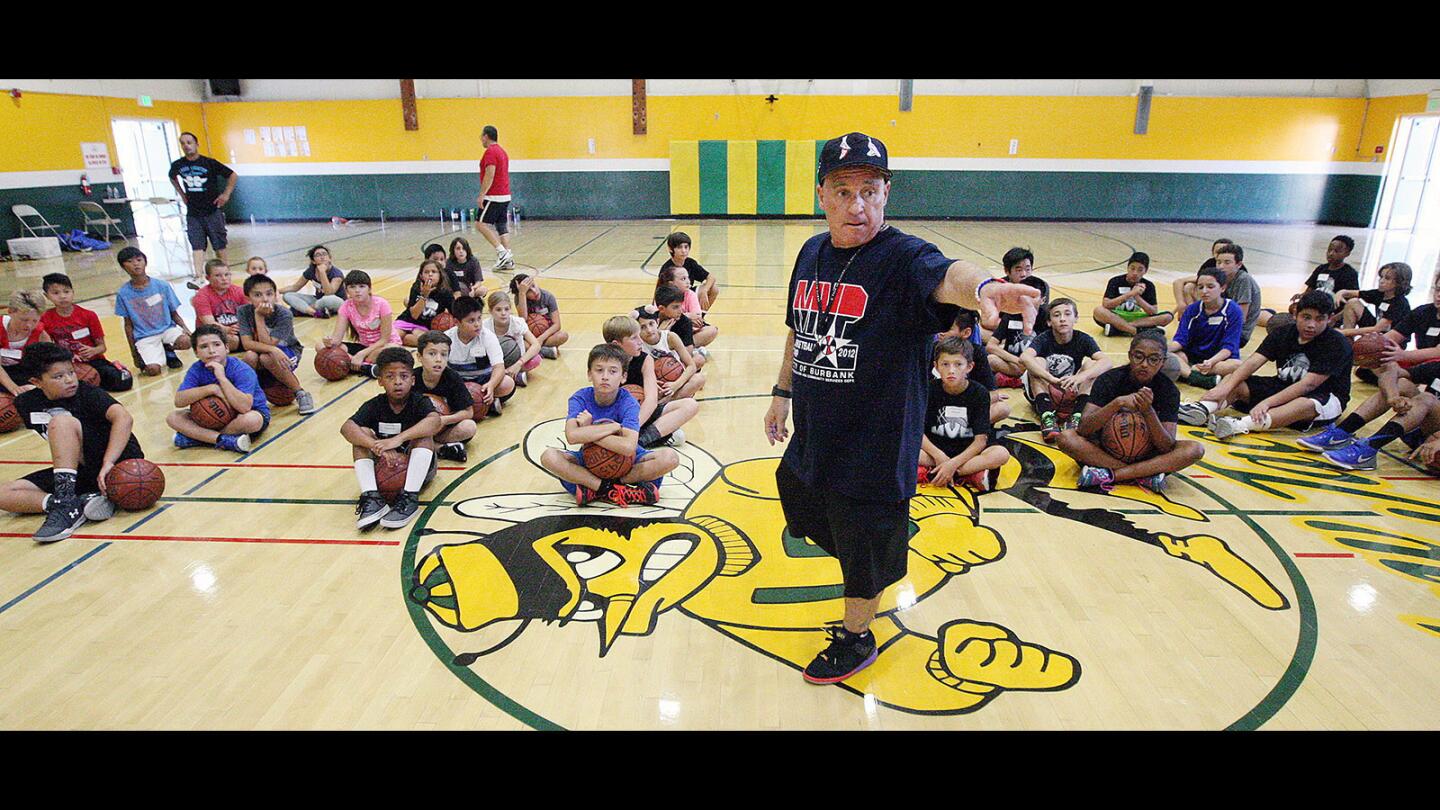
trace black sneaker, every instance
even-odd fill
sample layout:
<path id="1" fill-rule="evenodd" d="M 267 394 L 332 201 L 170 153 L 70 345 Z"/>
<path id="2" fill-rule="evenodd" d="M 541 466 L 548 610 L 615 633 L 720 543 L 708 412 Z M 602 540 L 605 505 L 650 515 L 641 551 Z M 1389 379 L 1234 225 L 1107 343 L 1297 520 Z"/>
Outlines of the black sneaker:
<path id="1" fill-rule="evenodd" d="M 396 529 L 404 527 L 416 517 L 420 508 L 417 495 L 403 490 L 395 499 L 387 514 L 380 521 L 380 525 L 387 529 Z"/>
<path id="2" fill-rule="evenodd" d="M 52 543 L 67 538 L 86 522 L 82 501 L 78 498 L 56 503 L 53 499 L 44 522 L 32 538 L 39 543 Z"/>
<path id="3" fill-rule="evenodd" d="M 873 634 L 868 631 L 863 635 L 854 634 L 841 627 L 829 627 L 825 629 L 831 640 L 830 645 L 815 657 L 802 674 L 807 682 L 815 684 L 832 684 L 845 680 L 873 663 L 879 655 Z"/>
<path id="4" fill-rule="evenodd" d="M 639 446 L 645 449 L 652 449 L 663 444 L 666 440 L 659 433 L 653 424 L 644 427 L 639 431 L 638 442 Z"/>
<path id="5" fill-rule="evenodd" d="M 377 491 L 364 492 L 360 497 L 356 510 L 356 514 L 361 515 L 357 521 L 357 529 L 364 530 L 370 528 L 389 512 L 390 508 Z"/>
<path id="6" fill-rule="evenodd" d="M 186 282 L 186 287 L 192 290 L 196 290 L 197 291 L 201 289 L 201 286 L 196 280 L 192 279 Z"/>
<path id="7" fill-rule="evenodd" d="M 468 454 L 463 443 L 455 442 L 443 443 L 436 451 L 436 456 L 442 459 L 465 463 L 468 459 Z"/>
<path id="8" fill-rule="evenodd" d="M 167 345 L 164 349 L 167 367 L 174 369 L 178 369 L 183 367 L 183 363 L 173 348 Z"/>

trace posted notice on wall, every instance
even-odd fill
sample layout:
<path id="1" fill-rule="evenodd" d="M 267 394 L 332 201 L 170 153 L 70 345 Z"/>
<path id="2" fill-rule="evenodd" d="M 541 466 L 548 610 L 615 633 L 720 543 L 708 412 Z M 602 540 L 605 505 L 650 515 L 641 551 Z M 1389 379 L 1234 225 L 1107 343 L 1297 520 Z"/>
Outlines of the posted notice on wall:
<path id="1" fill-rule="evenodd" d="M 81 147 L 84 164 L 86 171 L 101 170 L 109 170 L 112 164 L 108 150 L 108 144 L 103 142 L 82 142 Z"/>

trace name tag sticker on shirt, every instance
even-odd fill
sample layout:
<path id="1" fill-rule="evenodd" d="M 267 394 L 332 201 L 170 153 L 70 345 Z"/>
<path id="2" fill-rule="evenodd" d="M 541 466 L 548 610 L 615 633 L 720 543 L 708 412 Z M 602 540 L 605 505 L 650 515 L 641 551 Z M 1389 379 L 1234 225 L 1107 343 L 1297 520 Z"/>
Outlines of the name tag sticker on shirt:
<path id="1" fill-rule="evenodd" d="M 1387 311 L 1390 305 L 1388 302 L 1383 302 L 1377 306 L 1377 312 L 1383 312 Z"/>
<path id="2" fill-rule="evenodd" d="M 1012 330 L 1021 329 L 1023 328 L 1023 320 L 1011 320 L 1008 324 L 1008 328 Z"/>
<path id="3" fill-rule="evenodd" d="M 1438 393 L 1440 393 L 1440 376 L 1430 382 L 1429 388 Z"/>
<path id="4" fill-rule="evenodd" d="M 34 425 L 48 425 L 51 420 L 51 414 L 47 412 L 35 412 L 30 415 L 31 423 Z"/>
<path id="5" fill-rule="evenodd" d="M 1433 337 L 1440 336 L 1440 327 L 1431 327 L 1426 332 L 1427 336 Z"/>
<path id="6" fill-rule="evenodd" d="M 1322 282 L 1328 281 L 1330 279 L 1330 275 L 1327 273 L 1322 273 L 1317 276 L 1317 281 Z"/>
<path id="7" fill-rule="evenodd" d="M 22 351 L 18 349 L 0 349 L 0 357 L 17 360 L 22 356 Z"/>
<path id="8" fill-rule="evenodd" d="M 90 336 L 90 331 L 87 326 L 76 330 L 71 333 L 71 338 L 75 340 L 83 339 Z"/>
<path id="9" fill-rule="evenodd" d="M 146 298 L 145 303 L 150 306 L 158 306 L 162 300 L 162 296 L 159 292 Z"/>
<path id="10" fill-rule="evenodd" d="M 1132 287 L 1124 286 L 1120 286 L 1117 291 L 1121 294 L 1125 294 L 1129 293 L 1132 289 Z"/>
<path id="11" fill-rule="evenodd" d="M 1224 320 L 1224 316 L 1220 315 L 1214 315 L 1216 316 L 1210 316 L 1207 320 L 1208 325 L 1220 325 Z"/>
<path id="12" fill-rule="evenodd" d="M 378 422 L 378 433 L 383 436 L 395 436 L 402 432 L 402 427 L 400 423 L 390 422 Z"/>

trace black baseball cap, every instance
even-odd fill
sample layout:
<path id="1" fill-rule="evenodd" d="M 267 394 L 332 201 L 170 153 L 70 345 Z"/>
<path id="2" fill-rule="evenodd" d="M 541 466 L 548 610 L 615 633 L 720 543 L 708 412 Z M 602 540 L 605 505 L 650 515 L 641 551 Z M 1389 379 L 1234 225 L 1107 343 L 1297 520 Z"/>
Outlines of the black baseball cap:
<path id="1" fill-rule="evenodd" d="M 888 166 L 888 150 L 880 140 L 859 132 L 852 132 L 846 135 L 827 141 L 821 150 L 817 175 L 817 184 L 822 184 L 825 177 L 834 170 L 855 166 L 872 166 L 880 170 L 887 180 L 892 176 Z"/>

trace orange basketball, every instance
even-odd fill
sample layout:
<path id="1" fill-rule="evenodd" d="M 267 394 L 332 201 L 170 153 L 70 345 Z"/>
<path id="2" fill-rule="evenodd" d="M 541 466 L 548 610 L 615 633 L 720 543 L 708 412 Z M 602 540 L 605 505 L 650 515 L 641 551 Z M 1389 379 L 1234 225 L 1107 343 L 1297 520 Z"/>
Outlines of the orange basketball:
<path id="1" fill-rule="evenodd" d="M 546 315 L 538 313 L 531 313 L 526 317 L 527 324 L 532 334 L 537 337 L 544 333 L 551 325 L 551 321 Z"/>
<path id="2" fill-rule="evenodd" d="M 1120 410 L 1102 429 L 1100 438 L 1102 446 L 1109 454 L 1127 463 L 1132 463 L 1148 456 L 1152 449 L 1152 442 L 1145 420 L 1141 415 L 1129 410 Z"/>
<path id="3" fill-rule="evenodd" d="M 622 386 L 624 390 L 628 391 L 639 404 L 643 404 L 645 399 L 645 392 L 643 386 L 636 384 L 627 384 Z"/>
<path id="4" fill-rule="evenodd" d="M 666 354 L 657 358 L 654 364 L 656 377 L 665 382 L 673 382 L 678 380 L 685 370 L 685 365 L 671 355 Z"/>
<path id="5" fill-rule="evenodd" d="M 634 465 L 634 455 L 622 455 L 600 445 L 592 443 L 582 447 L 582 457 L 585 468 L 602 480 L 618 480 L 629 472 Z M 610 420 L 599 420 L 596 425 L 612 421 Z"/>
<path id="6" fill-rule="evenodd" d="M 0 391 L 0 433 L 7 433 L 21 428 L 23 424 L 20 414 L 14 404 L 14 397 L 7 393 Z"/>
<path id="7" fill-rule="evenodd" d="M 92 366 L 88 363 L 76 360 L 73 365 L 76 375 L 79 381 L 98 387 L 101 383 L 101 378 L 99 372 Z"/>
<path id="8" fill-rule="evenodd" d="M 448 403 L 443 396 L 433 393 L 425 394 L 430 400 L 438 413 L 444 417 L 452 413 Z"/>
<path id="9" fill-rule="evenodd" d="M 263 387 L 266 398 L 269 403 L 276 406 L 287 406 L 293 403 L 295 399 L 295 392 L 284 384 L 278 381 L 272 381 Z"/>
<path id="10" fill-rule="evenodd" d="M 1353 342 L 1353 353 L 1355 365 L 1369 369 L 1374 369 L 1381 365 L 1381 355 L 1390 343 L 1382 333 L 1374 332 L 1360 335 Z"/>
<path id="11" fill-rule="evenodd" d="M 467 381 L 465 385 L 471 396 L 473 405 L 472 418 L 477 421 L 487 416 L 490 409 L 489 404 L 483 401 L 485 386 L 475 382 Z"/>
<path id="12" fill-rule="evenodd" d="M 375 460 L 375 472 L 378 489 L 382 497 L 388 502 L 392 502 L 403 491 L 409 463 L 409 452 L 394 451 L 389 453 L 382 454 Z"/>
<path id="13" fill-rule="evenodd" d="M 323 378 L 330 381 L 338 381 L 349 375 L 351 370 L 349 354 L 343 346 L 335 346 L 318 351 L 314 360 L 314 367 L 317 373 Z"/>
<path id="14" fill-rule="evenodd" d="M 1055 385 L 1049 385 L 1049 394 L 1055 406 L 1057 418 L 1067 418 L 1072 414 L 1077 393 Z"/>
<path id="15" fill-rule="evenodd" d="M 154 505 L 164 493 L 165 479 L 162 471 L 153 463 L 143 458 L 124 459 L 115 464 L 107 475 L 105 480 L 108 499 L 121 509 L 136 511 L 147 509 Z"/>
<path id="16" fill-rule="evenodd" d="M 223 430 L 235 417 L 235 412 L 224 399 L 212 395 L 192 403 L 190 410 L 191 418 L 202 427 L 215 431 Z"/>
<path id="17" fill-rule="evenodd" d="M 443 311 L 432 317 L 431 324 L 431 330 L 445 331 L 455 326 L 456 321 L 453 315 L 447 311 Z"/>

